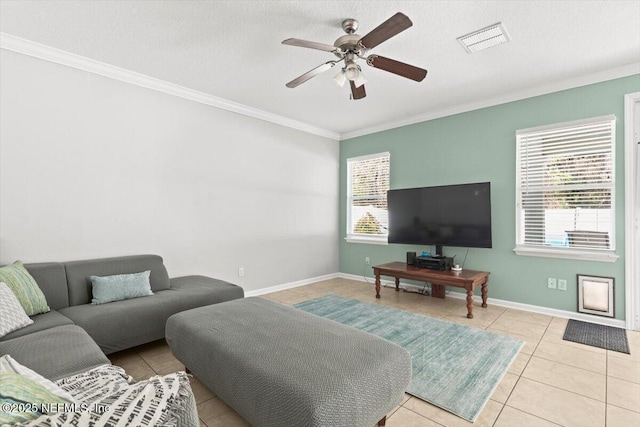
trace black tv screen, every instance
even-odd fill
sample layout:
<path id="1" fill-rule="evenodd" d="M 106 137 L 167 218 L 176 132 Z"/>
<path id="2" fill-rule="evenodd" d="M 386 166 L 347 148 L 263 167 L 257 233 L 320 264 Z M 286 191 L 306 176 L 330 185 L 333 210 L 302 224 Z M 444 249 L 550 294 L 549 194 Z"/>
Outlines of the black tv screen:
<path id="1" fill-rule="evenodd" d="M 394 243 L 486 248 L 492 248 L 491 215 L 490 182 L 393 190 L 388 191 L 389 236 L 388 243 Z"/>

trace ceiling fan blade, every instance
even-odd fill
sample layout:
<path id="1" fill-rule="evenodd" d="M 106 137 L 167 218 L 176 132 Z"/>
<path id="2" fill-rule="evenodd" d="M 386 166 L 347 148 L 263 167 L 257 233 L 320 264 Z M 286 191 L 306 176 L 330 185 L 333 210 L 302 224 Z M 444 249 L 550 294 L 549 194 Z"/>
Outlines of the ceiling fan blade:
<path id="1" fill-rule="evenodd" d="M 399 12 L 381 24 L 359 40 L 358 45 L 366 49 L 372 49 L 380 44 L 412 26 L 411 20 L 405 15 Z"/>
<path id="2" fill-rule="evenodd" d="M 370 55 L 367 59 L 367 64 L 370 66 L 419 82 L 426 78 L 427 70 L 407 64 L 391 59 L 377 55 Z"/>
<path id="3" fill-rule="evenodd" d="M 364 84 L 359 87 L 356 87 L 354 82 L 350 80 L 350 85 L 351 89 L 352 97 L 353 100 L 357 100 L 366 97 L 366 93 Z"/>
<path id="4" fill-rule="evenodd" d="M 294 46 L 303 47 L 325 51 L 329 52 L 333 52 L 337 50 L 337 48 L 331 45 L 310 41 L 292 38 L 282 41 L 282 44 Z"/>
<path id="5" fill-rule="evenodd" d="M 294 88 L 319 74 L 320 74 L 332 68 L 336 63 L 336 61 L 330 61 L 317 67 L 311 70 L 286 84 L 286 86 L 290 88 Z"/>

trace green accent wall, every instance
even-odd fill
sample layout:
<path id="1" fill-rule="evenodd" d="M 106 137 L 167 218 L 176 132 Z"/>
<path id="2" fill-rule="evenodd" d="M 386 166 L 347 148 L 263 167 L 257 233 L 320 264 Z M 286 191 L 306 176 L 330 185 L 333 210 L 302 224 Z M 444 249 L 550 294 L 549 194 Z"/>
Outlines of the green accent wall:
<path id="1" fill-rule="evenodd" d="M 490 181 L 492 188 L 492 205 L 493 249 L 470 248 L 464 268 L 490 271 L 489 300 L 493 298 L 569 311 L 577 311 L 577 274 L 615 277 L 615 318 L 625 319 L 624 266 L 625 262 L 624 195 L 624 94 L 640 91 L 640 74 L 623 78 L 535 97 L 428 121 L 341 141 L 340 152 L 340 272 L 372 278 L 372 265 L 405 260 L 407 251 L 433 251 L 434 247 L 396 244 L 380 245 L 346 242 L 346 159 L 367 154 L 390 151 L 391 189 Z M 521 256 L 515 255 L 515 182 L 516 130 L 600 116 L 608 114 L 616 115 L 616 253 L 620 257 L 615 263 Z M 547 277 L 566 279 L 568 283 L 566 292 L 547 288 Z M 467 248 L 445 247 L 443 252 L 448 256 L 457 255 L 456 262 L 461 263 Z M 365 257 L 370 257 L 371 265 L 365 264 Z"/>

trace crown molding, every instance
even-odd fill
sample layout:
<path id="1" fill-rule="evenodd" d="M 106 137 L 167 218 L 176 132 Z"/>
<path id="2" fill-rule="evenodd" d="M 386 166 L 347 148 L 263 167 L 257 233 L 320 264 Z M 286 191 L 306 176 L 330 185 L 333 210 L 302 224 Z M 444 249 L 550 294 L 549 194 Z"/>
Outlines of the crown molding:
<path id="1" fill-rule="evenodd" d="M 0 32 L 0 48 L 99 75 L 203 104 L 210 106 L 312 134 L 338 141 L 340 137 L 339 133 L 329 130 L 316 127 L 309 124 L 271 113 L 218 97 L 145 75 L 48 46 L 5 33 Z"/>
<path id="2" fill-rule="evenodd" d="M 121 81 L 221 109 L 330 139 L 340 141 L 431 120 L 542 95 L 628 76 L 640 73 L 640 62 L 629 64 L 625 66 L 581 76 L 546 85 L 542 85 L 490 99 L 424 113 L 400 120 L 343 133 L 321 128 L 299 121 L 248 106 L 125 69 L 21 38 L 10 34 L 0 32 L 0 48 Z"/>
<path id="3" fill-rule="evenodd" d="M 554 83 L 537 86 L 521 91 L 511 93 L 494 98 L 473 103 L 460 105 L 454 107 L 432 111 L 400 120 L 361 129 L 340 134 L 340 141 L 375 133 L 453 115 L 498 105 L 565 90 L 638 74 L 640 74 L 640 62 L 630 64 L 603 71 L 580 76 Z"/>

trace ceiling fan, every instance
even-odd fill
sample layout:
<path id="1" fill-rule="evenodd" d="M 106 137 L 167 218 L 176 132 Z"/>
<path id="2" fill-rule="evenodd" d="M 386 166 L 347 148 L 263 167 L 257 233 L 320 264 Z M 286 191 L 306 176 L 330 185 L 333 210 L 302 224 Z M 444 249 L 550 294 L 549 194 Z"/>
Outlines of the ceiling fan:
<path id="1" fill-rule="evenodd" d="M 405 15 L 398 12 L 363 37 L 355 33 L 359 25 L 358 21 L 354 19 L 347 19 L 342 22 L 342 28 L 347 34 L 340 37 L 331 45 L 293 38 L 284 40 L 281 44 L 310 48 L 333 53 L 340 59 L 327 62 L 311 70 L 286 84 L 290 88 L 294 88 L 314 77 L 332 68 L 343 60 L 345 65 L 334 78 L 338 85 L 343 86 L 348 79 L 351 90 L 351 99 L 355 100 L 364 98 L 366 94 L 364 85 L 366 82 L 360 66 L 355 62 L 359 58 L 365 60 L 368 65 L 407 78 L 420 82 L 425 78 L 427 71 L 420 68 L 375 54 L 364 56 L 371 49 L 412 26 L 411 20 Z"/>

